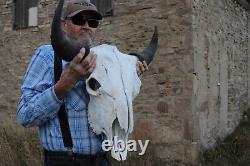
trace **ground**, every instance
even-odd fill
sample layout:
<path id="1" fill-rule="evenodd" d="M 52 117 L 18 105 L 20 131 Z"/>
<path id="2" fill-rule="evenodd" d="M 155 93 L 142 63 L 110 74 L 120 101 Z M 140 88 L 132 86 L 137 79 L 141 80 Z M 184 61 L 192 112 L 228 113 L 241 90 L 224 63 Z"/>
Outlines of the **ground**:
<path id="1" fill-rule="evenodd" d="M 2 166 L 37 166 L 42 165 L 42 151 L 41 147 L 39 143 L 37 131 L 36 129 L 21 129 L 17 130 L 9 126 L 1 126 L 0 131 L 0 159 L 1 157 L 0 164 Z M 208 150 L 203 153 L 200 158 L 200 162 L 198 166 L 250 166 L 250 110 L 247 110 L 244 114 L 241 122 L 234 132 L 223 140 L 218 140 L 218 145 L 213 149 Z M 114 165 L 131 166 L 152 166 L 150 165 L 159 166 L 186 166 L 190 164 L 185 164 L 178 161 L 165 161 L 154 163 L 153 158 L 149 153 L 147 156 L 142 157 L 142 160 L 131 159 L 134 162 L 128 163 L 129 162 L 120 163 L 113 161 Z"/>
<path id="2" fill-rule="evenodd" d="M 204 152 L 201 159 L 202 161 L 202 165 L 207 166 L 249 166 L 250 164 L 250 110 L 247 110 L 244 114 L 241 122 L 234 132 L 228 136 L 222 141 L 217 141 L 219 142 L 217 147 Z"/>

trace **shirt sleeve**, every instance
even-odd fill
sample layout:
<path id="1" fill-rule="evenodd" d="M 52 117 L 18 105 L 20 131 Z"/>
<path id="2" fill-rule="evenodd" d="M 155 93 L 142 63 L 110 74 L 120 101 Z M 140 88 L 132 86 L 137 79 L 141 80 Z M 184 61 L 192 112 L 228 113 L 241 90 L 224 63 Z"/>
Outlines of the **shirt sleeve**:
<path id="1" fill-rule="evenodd" d="M 51 58 L 45 57 L 50 55 L 51 56 L 45 48 L 39 48 L 34 54 L 24 77 L 24 81 L 21 90 L 21 97 L 18 104 L 17 113 L 17 119 L 19 123 L 26 127 L 30 127 L 43 125 L 45 123 L 49 120 L 56 117 L 62 103 L 57 97 L 54 91 L 54 79 L 53 60 L 49 61 Z"/>

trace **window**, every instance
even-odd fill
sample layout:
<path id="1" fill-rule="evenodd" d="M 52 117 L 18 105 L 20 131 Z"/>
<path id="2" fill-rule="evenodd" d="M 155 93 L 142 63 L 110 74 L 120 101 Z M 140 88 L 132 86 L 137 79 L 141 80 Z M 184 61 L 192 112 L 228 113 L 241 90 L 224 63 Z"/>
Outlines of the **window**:
<path id="1" fill-rule="evenodd" d="M 98 10 L 102 15 L 102 16 L 106 17 L 104 16 L 112 16 L 113 14 L 113 0 L 91 0 L 91 3 L 95 4 Z"/>
<path id="2" fill-rule="evenodd" d="M 14 0 L 15 6 L 15 11 L 14 26 L 13 24 L 14 29 L 26 28 L 28 27 L 37 26 L 38 24 L 38 10 L 37 6 L 38 4 L 38 0 Z"/>

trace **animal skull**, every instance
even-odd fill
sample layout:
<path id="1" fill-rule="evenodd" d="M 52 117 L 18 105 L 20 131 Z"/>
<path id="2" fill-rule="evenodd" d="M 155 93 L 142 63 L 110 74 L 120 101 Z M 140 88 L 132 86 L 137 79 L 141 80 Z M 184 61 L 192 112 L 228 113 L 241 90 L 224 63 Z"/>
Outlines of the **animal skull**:
<path id="1" fill-rule="evenodd" d="M 125 142 L 125 149 L 122 151 L 114 151 L 118 150 L 113 147 L 111 153 L 112 157 L 118 160 L 125 160 L 127 155 L 126 145 L 128 136 L 128 134 L 132 132 L 134 123 L 133 118 L 133 111 L 132 102 L 134 98 L 138 95 L 140 90 L 141 82 L 137 74 L 136 67 L 137 57 L 121 53 L 116 47 L 108 45 L 101 45 L 90 49 L 97 54 L 96 68 L 86 81 L 86 86 L 87 90 L 90 95 L 90 101 L 88 106 L 88 110 L 89 122 L 95 133 L 99 134 L 104 133 L 108 140 L 113 140 L 114 136 L 118 136 L 118 140 L 121 140 Z"/>

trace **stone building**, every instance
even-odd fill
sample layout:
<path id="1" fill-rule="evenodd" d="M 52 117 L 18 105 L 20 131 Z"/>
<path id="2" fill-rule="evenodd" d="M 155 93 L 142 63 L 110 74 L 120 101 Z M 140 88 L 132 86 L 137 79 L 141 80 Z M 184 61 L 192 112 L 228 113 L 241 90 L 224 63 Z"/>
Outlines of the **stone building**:
<path id="1" fill-rule="evenodd" d="M 249 86 L 250 78 L 248 74 L 250 69 L 249 64 L 249 24 L 248 0 L 125 0 L 114 0 L 104 7 L 98 5 L 106 16 L 102 22 L 96 44 L 106 43 L 115 45 L 123 52 L 139 51 L 146 46 L 152 34 L 155 24 L 159 28 L 159 48 L 156 56 L 149 70 L 142 77 L 143 84 L 140 95 L 134 103 L 135 121 L 135 129 L 131 137 L 135 139 L 150 140 L 149 146 L 144 156 L 140 156 L 136 153 L 132 153 L 124 164 L 153 166 L 157 165 L 161 166 L 171 164 L 196 164 L 201 150 L 215 146 L 218 138 L 222 139 L 228 134 L 232 132 L 239 122 L 243 111 L 247 109 L 250 91 Z M 0 0 L 0 66 L 1 70 L 0 103 L 0 165 L 7 165 L 8 161 L 14 165 L 39 165 L 41 161 L 41 152 L 36 129 L 24 129 L 16 123 L 15 114 L 23 76 L 33 52 L 39 46 L 50 42 L 50 26 L 57 0 L 41 0 L 36 2 L 28 0 Z M 23 2 L 25 2 L 24 8 L 19 9 Z"/>

